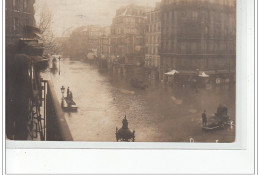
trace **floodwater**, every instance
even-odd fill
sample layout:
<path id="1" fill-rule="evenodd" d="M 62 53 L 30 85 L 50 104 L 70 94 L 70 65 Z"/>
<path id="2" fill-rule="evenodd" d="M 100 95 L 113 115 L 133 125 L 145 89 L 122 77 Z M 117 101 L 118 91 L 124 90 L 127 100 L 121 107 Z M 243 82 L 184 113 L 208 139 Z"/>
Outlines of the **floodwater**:
<path id="1" fill-rule="evenodd" d="M 61 99 L 62 95 L 60 89 L 62 85 L 69 88 L 73 93 L 73 97 L 78 107 L 78 112 L 74 113 L 65 113 L 65 117 L 73 137 L 74 141 L 116 141 L 115 135 L 116 127 L 120 128 L 122 125 L 122 120 L 126 114 L 129 124 L 129 128 L 135 130 L 136 142 L 189 142 L 191 137 L 197 142 L 216 142 L 217 139 L 220 142 L 231 142 L 235 141 L 235 127 L 211 132 L 206 132 L 202 131 L 201 114 L 205 108 L 208 117 L 212 115 L 216 112 L 218 104 L 225 104 L 229 109 L 228 113 L 231 118 L 235 120 L 235 88 L 223 89 L 214 89 L 208 90 L 200 88 L 197 92 L 193 89 L 187 88 L 175 88 L 169 87 L 163 83 L 151 83 L 146 91 L 133 88 L 122 80 L 119 80 L 105 73 L 100 73 L 97 67 L 78 61 L 72 61 L 63 58 L 60 62 L 60 74 L 56 71 L 51 71 L 44 73 L 44 78 L 49 77 L 53 82 L 58 98 Z"/>

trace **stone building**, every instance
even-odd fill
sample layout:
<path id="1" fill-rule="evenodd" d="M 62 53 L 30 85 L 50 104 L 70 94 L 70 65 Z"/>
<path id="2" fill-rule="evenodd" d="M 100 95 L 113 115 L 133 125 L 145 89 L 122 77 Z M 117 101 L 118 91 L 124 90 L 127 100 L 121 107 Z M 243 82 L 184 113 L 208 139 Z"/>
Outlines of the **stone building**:
<path id="1" fill-rule="evenodd" d="M 116 15 L 113 20 L 111 27 L 111 56 L 115 58 L 120 58 L 126 63 L 133 64 L 137 62 L 141 63 L 144 59 L 144 33 L 146 18 L 145 13 L 152 9 L 148 7 L 139 6 L 132 4 L 121 8 L 116 11 Z"/>
<path id="2" fill-rule="evenodd" d="M 87 26 L 82 26 L 77 28 L 72 31 L 71 35 L 70 35 L 66 44 L 66 48 L 63 52 L 65 53 L 73 59 L 94 59 L 94 57 L 100 57 L 101 55 L 100 51 L 101 45 L 101 38 L 109 33 L 107 27 L 103 27 L 94 25 L 91 25 Z"/>
<path id="3" fill-rule="evenodd" d="M 21 38 L 24 37 L 28 37 L 29 34 L 31 34 L 30 29 L 32 28 L 29 28 L 35 25 L 34 13 L 35 15 L 33 4 L 34 6 L 35 0 L 5 0 L 5 8 L 6 14 L 5 18 L 6 24 L 6 45 L 13 44 Z"/>
<path id="4" fill-rule="evenodd" d="M 34 13 L 34 0 L 6 0 L 6 17 L 5 21 L 6 25 L 6 67 L 6 121 L 6 136 L 8 139 L 21 140 L 26 140 L 28 137 L 33 138 L 31 134 L 35 130 L 41 132 L 43 131 L 34 126 L 34 118 L 42 120 L 40 112 L 36 112 L 43 103 L 39 101 L 42 97 L 41 81 L 40 72 L 46 69 L 49 61 L 43 57 L 44 47 L 43 49 L 43 44 L 38 41 L 40 30 L 35 26 Z M 41 139 L 45 139 L 42 136 Z"/>
<path id="5" fill-rule="evenodd" d="M 110 57 L 110 41 L 111 41 L 109 36 L 103 35 L 105 36 L 101 36 L 100 41 L 100 52 L 101 58 L 106 58 L 106 59 Z"/>
<path id="6" fill-rule="evenodd" d="M 98 56 L 100 53 L 100 39 L 105 33 L 104 28 L 100 27 L 101 26 L 89 25 L 91 26 L 87 26 L 82 32 L 83 32 L 84 39 L 84 45 L 86 45 L 86 48 L 85 48 L 87 52 L 91 52 L 95 55 Z"/>
<path id="7" fill-rule="evenodd" d="M 161 11 L 161 23 L 162 29 L 160 57 L 161 55 L 160 68 L 160 78 L 167 81 L 172 77 L 182 84 L 192 81 L 196 82 L 201 77 L 208 77 L 212 83 L 218 83 L 224 81 L 228 82 L 235 77 L 236 53 L 236 0 L 162 0 Z"/>
<path id="8" fill-rule="evenodd" d="M 159 77 L 160 57 L 159 52 L 161 37 L 161 28 L 160 9 L 160 3 L 157 3 L 155 9 L 152 11 L 146 13 L 147 17 L 147 22 L 145 36 L 145 44 L 146 48 L 145 53 L 145 67 L 150 78 L 154 79 L 158 79 Z"/>

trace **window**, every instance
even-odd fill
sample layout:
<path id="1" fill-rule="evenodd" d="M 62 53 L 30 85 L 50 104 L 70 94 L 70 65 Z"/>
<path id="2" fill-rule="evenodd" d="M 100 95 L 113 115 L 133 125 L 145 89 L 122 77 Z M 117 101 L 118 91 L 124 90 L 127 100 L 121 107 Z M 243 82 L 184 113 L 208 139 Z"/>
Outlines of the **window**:
<path id="1" fill-rule="evenodd" d="M 14 19 L 13 23 L 14 21 L 13 25 L 13 29 L 15 33 L 17 33 L 18 25 L 18 18 L 14 18 Z"/>
<path id="2" fill-rule="evenodd" d="M 19 0 L 15 0 L 14 8 L 15 10 L 19 10 Z"/>
<path id="3" fill-rule="evenodd" d="M 16 7 L 16 0 L 13 0 L 13 9 L 17 8 Z"/>
<path id="4" fill-rule="evenodd" d="M 198 17 L 198 13 L 199 12 L 195 11 L 191 14 L 193 15 L 193 19 L 197 19 Z"/>
<path id="5" fill-rule="evenodd" d="M 171 49 L 171 40 L 169 40 L 168 43 L 168 51 L 172 50 Z"/>
<path id="6" fill-rule="evenodd" d="M 207 36 L 208 32 L 208 26 L 206 26 L 205 29 L 205 33 Z"/>
<path id="7" fill-rule="evenodd" d="M 166 25 L 167 21 L 167 13 L 165 13 L 164 16 L 164 22 Z"/>
<path id="8" fill-rule="evenodd" d="M 23 9 L 26 13 L 27 9 L 27 0 L 24 0 L 23 3 Z"/>
<path id="9" fill-rule="evenodd" d="M 196 43 L 192 43 L 191 46 L 191 53 L 195 53 L 196 51 Z"/>
<path id="10" fill-rule="evenodd" d="M 172 12 L 170 10 L 169 14 L 169 18 L 168 19 L 170 23 L 172 20 Z"/>
<path id="11" fill-rule="evenodd" d="M 26 21 L 26 25 L 31 25 L 30 22 L 30 21 L 27 17 Z"/>
<path id="12" fill-rule="evenodd" d="M 181 45 L 181 52 L 182 54 L 185 53 L 185 46 L 183 42 Z"/>

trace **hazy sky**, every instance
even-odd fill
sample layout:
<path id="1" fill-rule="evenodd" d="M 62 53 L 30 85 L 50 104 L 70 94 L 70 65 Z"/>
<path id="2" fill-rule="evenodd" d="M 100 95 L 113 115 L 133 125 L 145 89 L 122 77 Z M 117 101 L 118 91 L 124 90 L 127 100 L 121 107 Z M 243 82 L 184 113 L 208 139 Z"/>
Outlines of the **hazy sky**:
<path id="1" fill-rule="evenodd" d="M 65 36 L 69 34 L 71 30 L 79 26 L 86 25 L 100 25 L 104 26 L 112 24 L 112 19 L 115 15 L 116 10 L 122 6 L 127 5 L 131 3 L 135 3 L 137 5 L 151 6 L 155 6 L 155 3 L 161 0 L 36 0 L 35 7 L 36 12 L 35 13 L 36 23 L 38 20 L 39 12 L 42 7 L 48 7 L 53 15 L 53 22 L 52 26 L 54 33 L 58 36 Z"/>

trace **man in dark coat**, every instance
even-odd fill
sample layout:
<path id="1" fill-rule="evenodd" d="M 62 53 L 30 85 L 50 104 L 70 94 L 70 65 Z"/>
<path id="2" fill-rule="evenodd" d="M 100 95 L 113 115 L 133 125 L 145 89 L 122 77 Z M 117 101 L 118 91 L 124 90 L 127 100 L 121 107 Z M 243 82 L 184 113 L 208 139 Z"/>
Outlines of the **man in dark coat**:
<path id="1" fill-rule="evenodd" d="M 69 99 L 70 91 L 69 86 L 67 89 L 67 96 Z"/>
<path id="2" fill-rule="evenodd" d="M 207 121 L 206 110 L 204 110 L 204 112 L 202 114 L 202 123 L 204 127 L 207 126 Z"/>

